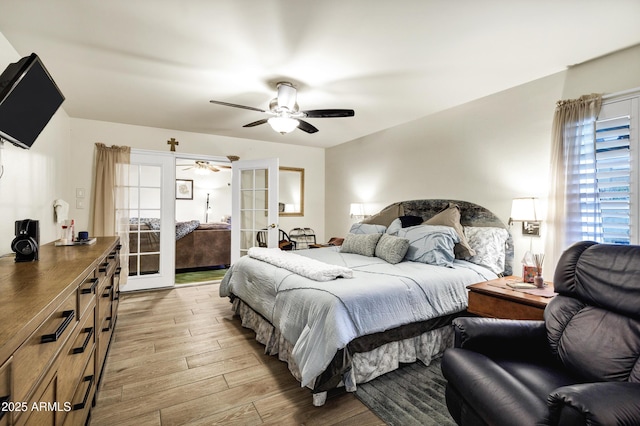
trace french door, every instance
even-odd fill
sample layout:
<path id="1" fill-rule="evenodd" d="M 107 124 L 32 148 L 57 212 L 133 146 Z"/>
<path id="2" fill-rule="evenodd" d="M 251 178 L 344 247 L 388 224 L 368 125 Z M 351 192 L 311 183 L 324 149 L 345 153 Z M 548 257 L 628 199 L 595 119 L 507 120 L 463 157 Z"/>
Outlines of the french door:
<path id="1" fill-rule="evenodd" d="M 129 278 L 122 291 L 145 290 L 173 286 L 175 281 L 175 225 L 174 221 L 175 207 L 175 163 L 173 154 L 152 151 L 132 150 L 130 160 L 129 191 L 129 216 L 130 220 L 129 235 Z"/>
<path id="2" fill-rule="evenodd" d="M 258 246 L 257 239 L 258 233 L 266 234 L 267 247 L 278 247 L 278 186 L 279 164 L 278 158 L 269 159 L 237 161 L 232 163 L 232 206 L 231 263 L 235 263 L 240 257 L 246 255 L 250 247 Z"/>

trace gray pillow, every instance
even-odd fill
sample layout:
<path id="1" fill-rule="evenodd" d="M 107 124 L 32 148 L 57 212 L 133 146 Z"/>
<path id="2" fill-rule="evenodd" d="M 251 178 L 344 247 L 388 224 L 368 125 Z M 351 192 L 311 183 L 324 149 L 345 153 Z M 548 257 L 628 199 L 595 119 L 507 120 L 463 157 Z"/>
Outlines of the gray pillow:
<path id="1" fill-rule="evenodd" d="M 340 251 L 344 253 L 353 253 L 371 257 L 374 257 L 376 245 L 382 234 L 377 233 L 369 234 L 355 234 L 349 233 L 345 238 Z"/>
<path id="2" fill-rule="evenodd" d="M 380 238 L 375 248 L 375 256 L 384 260 L 392 264 L 400 263 L 404 258 L 409 246 L 409 240 L 407 239 L 387 234 L 383 234 Z"/>

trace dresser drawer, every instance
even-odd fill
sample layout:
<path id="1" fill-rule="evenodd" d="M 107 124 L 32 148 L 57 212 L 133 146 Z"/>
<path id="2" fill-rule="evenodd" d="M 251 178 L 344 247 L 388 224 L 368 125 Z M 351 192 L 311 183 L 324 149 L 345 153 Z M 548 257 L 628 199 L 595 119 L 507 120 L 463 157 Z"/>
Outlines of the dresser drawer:
<path id="1" fill-rule="evenodd" d="M 471 313 L 485 317 L 525 320 L 543 320 L 544 308 L 536 307 L 489 295 L 473 292 L 469 292 L 469 300 L 467 310 Z"/>
<path id="2" fill-rule="evenodd" d="M 86 311 L 94 301 L 94 297 L 97 291 L 97 287 L 99 282 L 99 279 L 94 272 L 87 276 L 79 286 L 77 291 L 79 319 L 80 321 L 84 316 Z"/>
<path id="3" fill-rule="evenodd" d="M 94 353 L 92 350 L 90 358 L 85 368 L 72 398 L 64 401 L 58 401 L 62 404 L 67 401 L 70 401 L 71 411 L 67 412 L 63 425 L 81 425 L 85 424 L 97 387 L 96 383 L 97 379 L 95 372 L 95 366 Z"/>
<path id="4" fill-rule="evenodd" d="M 82 378 L 82 373 L 90 359 L 93 359 L 96 335 L 95 324 L 93 309 L 91 309 L 91 315 L 85 315 L 84 321 L 80 322 L 78 329 L 73 338 L 65 345 L 65 349 L 60 358 L 58 371 L 57 398 L 60 403 L 68 402 L 72 400 L 74 392 Z M 91 372 L 95 368 L 91 365 Z"/>
<path id="5" fill-rule="evenodd" d="M 55 407 L 56 378 L 55 376 L 47 381 L 41 383 L 30 400 L 27 405 L 28 409 L 21 413 L 15 413 L 20 414 L 15 421 L 15 425 L 20 426 L 24 425 L 51 426 L 56 425 L 55 420 L 57 407 Z M 33 407 L 39 407 L 36 409 Z"/>
<path id="6" fill-rule="evenodd" d="M 61 350 L 77 323 L 76 313 L 77 301 L 75 291 L 55 310 L 15 353 L 13 359 L 14 401 L 25 401 L 28 396 L 31 387 L 35 385 L 38 379 L 54 361 L 57 353 Z"/>
<path id="7" fill-rule="evenodd" d="M 111 304 L 113 297 L 113 293 L 114 289 L 112 280 L 110 279 L 106 286 L 100 288 L 100 293 L 97 295 L 98 313 L 99 322 L 103 321 L 107 317 L 111 317 Z"/>
<path id="8" fill-rule="evenodd" d="M 10 420 L 14 408 L 12 395 L 11 394 L 11 368 L 12 358 L 9 358 L 0 368 L 0 402 L 2 405 L 0 408 L 0 426 L 4 426 L 9 425 L 9 418 Z"/>

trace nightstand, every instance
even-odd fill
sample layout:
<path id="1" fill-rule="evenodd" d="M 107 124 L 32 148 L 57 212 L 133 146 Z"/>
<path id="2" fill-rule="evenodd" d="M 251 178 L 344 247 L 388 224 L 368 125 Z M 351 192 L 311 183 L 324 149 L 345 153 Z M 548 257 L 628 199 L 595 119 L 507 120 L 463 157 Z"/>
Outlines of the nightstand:
<path id="1" fill-rule="evenodd" d="M 535 289 L 527 293 L 528 290 L 517 290 L 507 286 L 508 282 L 521 282 L 523 278 L 512 276 L 501 278 L 468 286 L 469 294 L 468 312 L 485 317 L 513 319 L 542 320 L 545 307 L 555 294 L 552 283 L 546 282 L 547 286 L 543 289 Z M 534 293 L 541 293 L 546 296 L 538 295 Z"/>

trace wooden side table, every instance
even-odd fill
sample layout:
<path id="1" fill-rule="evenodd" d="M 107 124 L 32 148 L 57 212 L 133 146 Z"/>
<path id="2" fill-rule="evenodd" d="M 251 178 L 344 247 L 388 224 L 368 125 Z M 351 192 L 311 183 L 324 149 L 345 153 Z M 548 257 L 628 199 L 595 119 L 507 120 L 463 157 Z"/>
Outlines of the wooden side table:
<path id="1" fill-rule="evenodd" d="M 521 282 L 523 278 L 512 276 L 505 277 L 468 286 L 469 294 L 468 312 L 485 317 L 528 320 L 542 320 L 545 307 L 552 298 L 526 293 L 522 290 L 510 288 L 507 283 L 511 282 Z M 548 282 L 544 292 L 550 295 L 554 295 L 552 283 Z"/>

